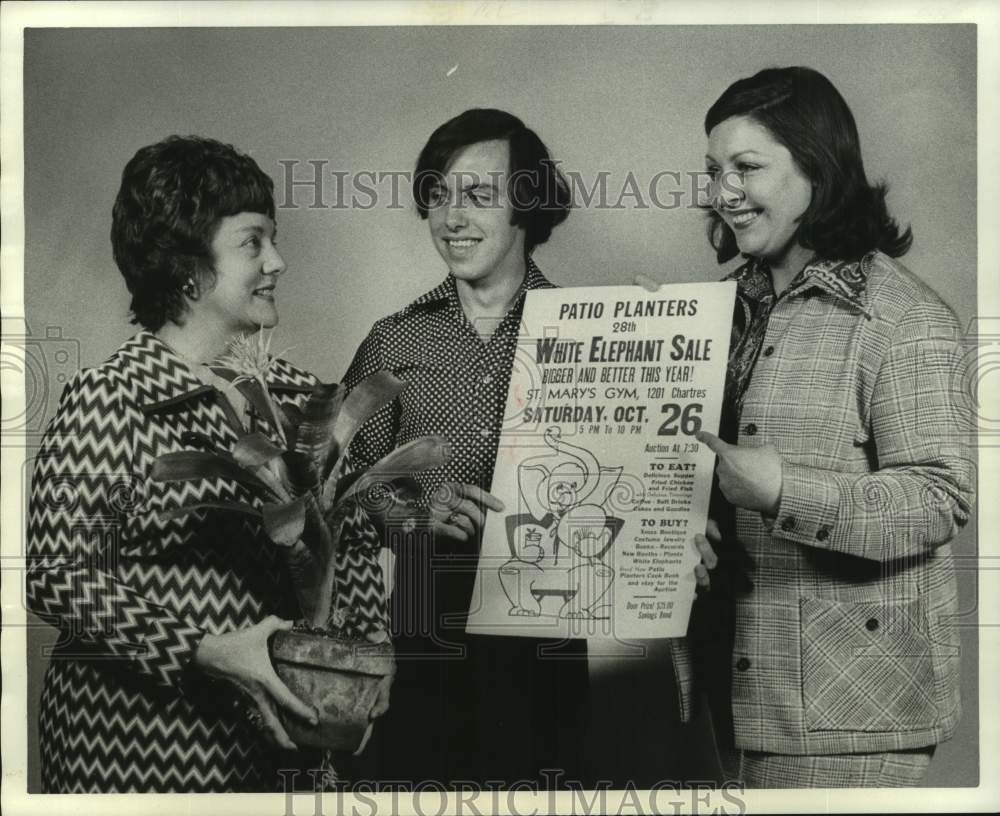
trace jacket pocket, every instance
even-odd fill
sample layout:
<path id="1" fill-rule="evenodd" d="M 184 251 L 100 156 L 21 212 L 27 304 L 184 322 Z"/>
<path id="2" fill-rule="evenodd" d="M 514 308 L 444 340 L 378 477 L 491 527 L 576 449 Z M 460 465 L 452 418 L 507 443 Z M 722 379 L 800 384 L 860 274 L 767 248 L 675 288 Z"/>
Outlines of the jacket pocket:
<path id="1" fill-rule="evenodd" d="M 897 603 L 874 601 L 849 603 L 817 598 L 800 598 L 800 623 L 804 709 L 807 730 L 819 730 L 885 732 L 922 729 L 932 726 L 937 716 L 934 675 L 926 619 L 919 599 Z"/>

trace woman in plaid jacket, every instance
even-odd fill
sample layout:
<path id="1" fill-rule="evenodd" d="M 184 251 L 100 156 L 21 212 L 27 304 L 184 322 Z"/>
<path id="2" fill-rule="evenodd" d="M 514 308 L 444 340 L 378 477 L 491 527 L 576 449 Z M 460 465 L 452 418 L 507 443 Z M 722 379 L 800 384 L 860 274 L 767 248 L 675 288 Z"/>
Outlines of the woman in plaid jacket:
<path id="1" fill-rule="evenodd" d="M 747 261 L 731 276 L 739 284 L 721 438 L 699 435 L 718 455 L 717 476 L 727 509 L 717 513 L 728 546 L 723 546 L 740 573 L 724 599 L 716 598 L 699 612 L 732 619 L 724 671 L 734 772 L 750 787 L 910 786 L 919 783 L 937 743 L 951 737 L 959 717 L 957 596 L 950 542 L 970 518 L 975 472 L 968 399 L 960 393 L 962 353 L 956 317 L 934 292 L 897 261 L 911 242 L 886 212 L 884 186 L 870 186 L 865 176 L 853 115 L 827 78 L 807 68 L 768 69 L 730 86 L 707 113 L 708 168 L 713 180 L 710 237 L 721 264 L 741 252 Z"/>
<path id="2" fill-rule="evenodd" d="M 30 503 L 27 588 L 28 607 L 61 630 L 44 682 L 40 719 L 43 790 L 49 792 L 281 790 L 281 770 L 321 766 L 320 757 L 295 750 L 275 712 L 311 719 L 315 712 L 287 690 L 270 665 L 266 639 L 298 615 L 286 571 L 257 521 L 238 513 L 204 512 L 166 520 L 163 511 L 198 502 L 251 501 L 243 487 L 224 479 L 163 483 L 150 479 L 153 463 L 162 453 L 197 448 L 202 441 L 226 451 L 248 430 L 257 429 L 275 439 L 275 428 L 251 411 L 242 394 L 208 366 L 238 334 L 276 325 L 275 286 L 286 267 L 276 248 L 272 183 L 251 158 L 209 139 L 172 137 L 138 151 L 126 167 L 112 217 L 114 256 L 131 293 L 134 320 L 145 329 L 122 345 L 104 364 L 78 373 L 67 386 L 40 450 Z M 278 359 L 266 374 L 271 393 L 280 403 L 303 403 L 316 378 Z M 357 535 L 344 556 L 342 575 L 363 578 L 379 543 L 372 529 L 369 541 Z M 366 626 L 385 629 L 384 603 L 373 603 Z M 253 700 L 250 716 L 233 702 Z"/>

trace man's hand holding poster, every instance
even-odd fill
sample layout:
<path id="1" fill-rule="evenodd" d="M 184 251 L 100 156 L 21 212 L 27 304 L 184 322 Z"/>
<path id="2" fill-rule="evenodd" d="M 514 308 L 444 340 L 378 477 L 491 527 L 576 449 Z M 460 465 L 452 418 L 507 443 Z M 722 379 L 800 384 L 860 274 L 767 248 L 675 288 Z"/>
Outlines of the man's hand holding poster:
<path id="1" fill-rule="evenodd" d="M 705 530 L 715 455 L 694 437 L 700 429 L 718 432 L 736 283 L 668 284 L 653 292 L 634 286 L 539 290 L 528 292 L 491 492 L 504 502 L 506 511 L 488 515 L 467 629 L 471 632 L 516 636 L 654 638 L 684 635 L 695 591 L 694 567 L 699 561 L 693 535 Z"/>

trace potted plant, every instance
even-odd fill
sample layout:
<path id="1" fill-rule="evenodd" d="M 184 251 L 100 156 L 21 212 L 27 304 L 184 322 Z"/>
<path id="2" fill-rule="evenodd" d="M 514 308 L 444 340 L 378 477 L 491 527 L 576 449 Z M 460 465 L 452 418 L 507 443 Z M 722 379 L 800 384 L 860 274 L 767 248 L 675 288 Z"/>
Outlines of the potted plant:
<path id="1" fill-rule="evenodd" d="M 275 359 L 269 352 L 270 340 L 260 331 L 254 336 L 239 336 L 214 368 L 233 383 L 253 407 L 275 429 L 280 445 L 258 431 L 243 434 L 230 452 L 216 449 L 208 438 L 194 433 L 185 434 L 185 442 L 199 449 L 162 454 L 153 465 L 152 478 L 161 481 L 181 481 L 220 477 L 237 482 L 250 491 L 253 501 L 197 503 L 173 509 L 165 515 L 175 517 L 202 510 L 239 512 L 255 516 L 285 558 L 303 617 L 290 632 L 277 632 L 271 642 L 271 656 L 276 672 L 296 695 L 315 706 L 320 716 L 316 727 L 283 718 L 288 734 L 298 745 L 362 750 L 370 730 L 369 714 L 375 702 L 379 680 L 393 671 L 393 653 L 388 637 L 377 643 L 358 635 L 353 621 L 356 611 L 338 602 L 335 589 L 344 518 L 353 503 L 363 500 L 367 515 L 378 527 L 406 510 L 417 489 L 411 473 L 446 463 L 451 453 L 446 438 L 426 436 L 403 445 L 363 473 L 345 473 L 345 454 L 355 433 L 369 417 L 400 394 L 407 384 L 385 370 L 364 379 L 348 396 L 338 384 L 317 383 L 303 408 L 275 403 L 267 387 L 267 374 Z"/>

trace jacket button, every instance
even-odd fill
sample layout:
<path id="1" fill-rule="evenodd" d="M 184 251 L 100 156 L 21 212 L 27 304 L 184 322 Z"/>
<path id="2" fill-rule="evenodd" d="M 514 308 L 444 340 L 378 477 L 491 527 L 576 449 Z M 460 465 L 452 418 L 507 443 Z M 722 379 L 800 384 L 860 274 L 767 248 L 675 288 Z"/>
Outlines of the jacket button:
<path id="1" fill-rule="evenodd" d="M 753 422 L 747 424 L 744 430 L 745 430 L 746 435 L 751 436 L 757 434 L 757 427 Z"/>
<path id="2" fill-rule="evenodd" d="M 830 530 L 824 526 L 817 531 L 816 536 L 817 541 L 824 541 L 828 539 Z"/>
<path id="3" fill-rule="evenodd" d="M 792 530 L 795 526 L 795 520 L 793 516 L 786 516 L 782 521 L 780 526 L 783 531 L 788 531 Z"/>
<path id="4" fill-rule="evenodd" d="M 766 357 L 770 357 L 774 353 L 775 349 L 773 345 L 772 345 L 765 348 L 763 354 Z"/>
<path id="5" fill-rule="evenodd" d="M 877 619 L 872 618 L 867 621 L 865 625 L 867 630 L 871 632 L 876 631 L 879 627 L 879 623 Z"/>
<path id="6" fill-rule="evenodd" d="M 742 656 L 737 662 L 736 667 L 739 671 L 744 672 L 748 670 L 751 664 L 750 660 Z"/>

